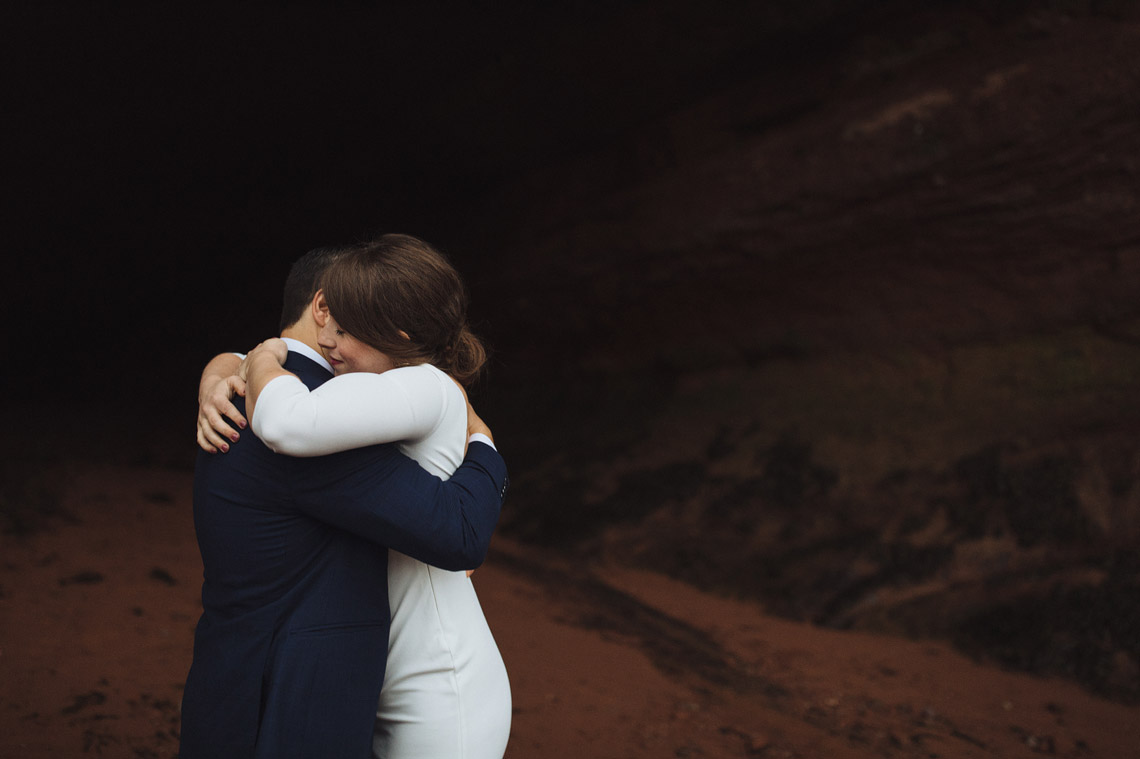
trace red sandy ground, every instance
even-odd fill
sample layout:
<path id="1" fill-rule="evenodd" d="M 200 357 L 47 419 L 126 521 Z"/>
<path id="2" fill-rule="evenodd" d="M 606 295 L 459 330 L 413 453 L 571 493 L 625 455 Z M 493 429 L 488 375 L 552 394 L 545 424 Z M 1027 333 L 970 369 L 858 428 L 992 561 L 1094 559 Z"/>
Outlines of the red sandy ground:
<path id="1" fill-rule="evenodd" d="M 508 757 L 515 759 L 674 757 L 1135 757 L 1140 755 L 1140 709 L 1099 699 L 1067 682 L 1011 673 L 972 662 L 940 642 L 923 642 L 819 629 L 766 616 L 758 605 L 714 597 L 660 575 L 614 567 L 581 567 L 497 538 L 488 562 L 474 577 L 511 675 L 515 712 Z M 176 755 L 181 686 L 190 661 L 192 633 L 199 611 L 200 565 L 192 529 L 188 472 L 124 467 L 82 471 L 70 481 L 64 507 L 76 520 L 56 520 L 28 538 L 0 535 L 0 758 L 171 757 Z"/>

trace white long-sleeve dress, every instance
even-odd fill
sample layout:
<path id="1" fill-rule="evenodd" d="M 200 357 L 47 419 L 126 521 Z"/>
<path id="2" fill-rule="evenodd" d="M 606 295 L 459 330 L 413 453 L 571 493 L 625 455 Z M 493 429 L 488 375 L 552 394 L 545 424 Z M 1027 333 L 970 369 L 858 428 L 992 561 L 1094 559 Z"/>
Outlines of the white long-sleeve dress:
<path id="1" fill-rule="evenodd" d="M 376 720 L 373 755 L 385 759 L 502 759 L 510 731 L 511 697 L 506 670 L 467 573 L 444 571 L 389 549 L 388 577 L 391 619 L 387 667 Z M 294 375 L 278 377 L 267 384 L 257 400 L 252 426 L 259 438 L 275 451 L 294 456 L 322 455 L 376 443 L 398 441 L 402 451 L 430 472 L 446 480 L 462 462 L 467 426 L 466 403 L 460 390 L 446 374 L 427 364 L 394 369 L 382 374 L 352 373 L 337 376 L 312 392 Z"/>

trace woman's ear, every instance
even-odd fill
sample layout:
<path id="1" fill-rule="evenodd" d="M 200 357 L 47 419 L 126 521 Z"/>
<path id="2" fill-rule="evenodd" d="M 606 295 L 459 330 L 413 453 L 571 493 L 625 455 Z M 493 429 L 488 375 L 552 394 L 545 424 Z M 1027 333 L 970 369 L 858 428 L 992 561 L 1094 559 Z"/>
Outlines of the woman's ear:
<path id="1" fill-rule="evenodd" d="M 327 324 L 329 317 L 329 310 L 323 289 L 316 291 L 310 306 L 312 316 L 318 327 L 322 328 Z"/>
<path id="2" fill-rule="evenodd" d="M 398 334 L 405 340 L 410 342 L 410 338 L 408 334 L 404 331 L 402 330 L 398 330 Z"/>

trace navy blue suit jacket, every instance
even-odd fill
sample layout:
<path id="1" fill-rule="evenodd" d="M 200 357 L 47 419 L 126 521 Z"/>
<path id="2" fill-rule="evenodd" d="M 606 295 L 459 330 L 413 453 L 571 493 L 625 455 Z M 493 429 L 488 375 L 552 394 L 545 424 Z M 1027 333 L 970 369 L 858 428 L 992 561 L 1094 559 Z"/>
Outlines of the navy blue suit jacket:
<path id="1" fill-rule="evenodd" d="M 385 670 L 389 625 L 386 546 L 445 569 L 458 570 L 477 567 L 484 558 L 506 488 L 506 466 L 491 446 L 472 442 L 463 465 L 446 483 L 431 475 L 388 443 L 315 458 L 295 458 L 273 453 L 249 431 L 225 455 L 199 452 L 194 479 L 194 520 L 204 566 L 203 613 L 195 632 L 194 657 L 183 696 L 180 759 L 322 757 L 370 759 L 373 721 Z M 332 377 L 324 368 L 298 353 L 290 353 L 286 366 L 312 389 Z"/>

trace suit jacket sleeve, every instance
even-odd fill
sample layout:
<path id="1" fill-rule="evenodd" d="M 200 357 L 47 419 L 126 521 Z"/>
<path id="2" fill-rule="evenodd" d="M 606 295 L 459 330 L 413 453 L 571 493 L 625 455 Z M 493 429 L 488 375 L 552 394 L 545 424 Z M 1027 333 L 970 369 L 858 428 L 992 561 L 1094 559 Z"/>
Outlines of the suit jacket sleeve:
<path id="1" fill-rule="evenodd" d="M 483 563 L 499 515 L 508 482 L 505 464 L 495 448 L 473 441 L 463 463 L 446 483 L 423 469 L 390 445 L 369 446 L 313 459 L 296 459 L 294 495 L 297 507 L 308 515 L 437 567 L 450 570 L 472 569 Z"/>

